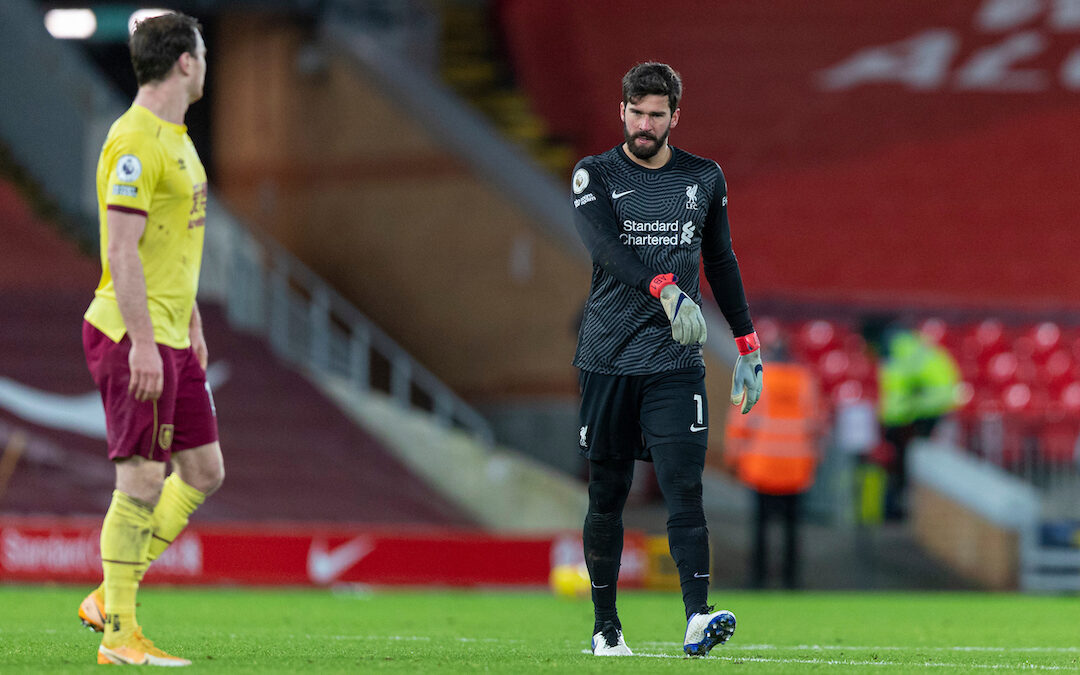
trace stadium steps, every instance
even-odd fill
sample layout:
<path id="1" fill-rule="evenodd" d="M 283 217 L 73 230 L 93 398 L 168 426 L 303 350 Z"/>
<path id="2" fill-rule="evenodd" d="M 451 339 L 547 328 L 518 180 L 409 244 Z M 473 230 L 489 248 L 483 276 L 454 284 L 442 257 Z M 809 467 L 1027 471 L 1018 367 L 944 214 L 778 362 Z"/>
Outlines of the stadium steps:
<path id="1" fill-rule="evenodd" d="M 482 113 L 507 137 L 526 150 L 535 161 L 549 171 L 561 177 L 568 175 L 575 159 L 575 150 L 568 144 L 552 136 L 547 123 L 533 111 L 529 99 L 517 85 L 492 29 L 490 12 L 483 4 L 458 0 L 444 0 L 439 4 L 442 20 L 441 53 L 441 78 Z"/>
<path id="2" fill-rule="evenodd" d="M 489 530 L 517 532 L 526 531 L 578 530 L 587 509 L 587 490 L 581 482 L 512 450 L 497 447 L 493 449 L 485 447 L 468 434 L 438 426 L 430 416 L 403 408 L 381 393 L 359 394 L 342 379 L 323 377 L 318 382 L 325 395 L 336 402 L 354 421 L 377 437 L 384 446 L 392 450 L 409 469 L 434 486 L 461 510 Z"/>

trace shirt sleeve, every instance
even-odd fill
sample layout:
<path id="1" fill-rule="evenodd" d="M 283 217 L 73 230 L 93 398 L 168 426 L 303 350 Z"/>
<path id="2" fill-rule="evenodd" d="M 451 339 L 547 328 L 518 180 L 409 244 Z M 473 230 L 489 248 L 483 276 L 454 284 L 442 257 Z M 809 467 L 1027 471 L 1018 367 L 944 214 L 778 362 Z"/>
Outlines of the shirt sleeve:
<path id="1" fill-rule="evenodd" d="M 105 198 L 106 209 L 147 215 L 150 209 L 153 191 L 161 176 L 164 168 L 157 148 L 140 134 L 124 134 L 117 137 L 108 147 L 104 159 L 109 172 Z"/>
<path id="2" fill-rule="evenodd" d="M 653 270 L 641 262 L 637 255 L 620 241 L 617 218 L 603 177 L 592 162 L 587 157 L 575 167 L 572 181 L 574 216 L 575 226 L 594 263 L 622 283 L 649 293 L 649 284 L 654 277 L 661 273 Z"/>
<path id="3" fill-rule="evenodd" d="M 733 250 L 727 211 L 727 185 L 721 170 L 717 179 L 717 184 L 706 217 L 702 243 L 702 251 L 704 274 L 720 309 L 736 337 L 747 335 L 754 331 L 737 260 Z"/>

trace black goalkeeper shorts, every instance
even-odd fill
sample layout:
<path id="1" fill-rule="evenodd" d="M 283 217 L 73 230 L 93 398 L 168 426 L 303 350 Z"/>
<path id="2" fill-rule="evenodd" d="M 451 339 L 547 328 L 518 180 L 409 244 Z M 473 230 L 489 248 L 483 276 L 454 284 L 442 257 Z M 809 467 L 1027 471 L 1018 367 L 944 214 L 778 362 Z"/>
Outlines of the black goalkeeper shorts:
<path id="1" fill-rule="evenodd" d="M 605 375 L 580 370 L 581 406 L 579 416 L 579 451 L 586 458 L 595 461 L 618 459 L 633 459 L 652 461 L 651 449 L 667 443 L 675 443 L 707 446 L 708 413 L 704 368 L 693 367 L 648 375 Z"/>

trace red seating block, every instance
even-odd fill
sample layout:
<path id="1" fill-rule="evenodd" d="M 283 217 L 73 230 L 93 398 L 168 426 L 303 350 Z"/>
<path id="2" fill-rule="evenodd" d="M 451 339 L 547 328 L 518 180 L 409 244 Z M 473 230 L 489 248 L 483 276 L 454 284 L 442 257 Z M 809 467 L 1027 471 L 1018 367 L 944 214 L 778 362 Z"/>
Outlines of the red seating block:
<path id="1" fill-rule="evenodd" d="M 826 320 L 811 320 L 801 325 L 793 337 L 793 351 L 797 352 L 801 357 L 810 362 L 815 362 L 826 352 L 840 347 L 842 342 L 838 326 L 834 322 Z"/>

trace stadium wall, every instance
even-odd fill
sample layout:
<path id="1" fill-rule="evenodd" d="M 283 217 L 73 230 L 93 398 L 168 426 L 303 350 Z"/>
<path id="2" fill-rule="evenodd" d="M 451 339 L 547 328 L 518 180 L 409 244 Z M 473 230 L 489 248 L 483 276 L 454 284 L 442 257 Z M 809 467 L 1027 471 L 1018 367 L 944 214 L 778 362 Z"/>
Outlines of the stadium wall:
<path id="1" fill-rule="evenodd" d="M 229 150 L 219 153 L 217 186 L 226 201 L 317 271 L 457 391 L 466 395 L 525 392 L 575 393 L 575 377 L 569 363 L 575 344 L 577 320 L 588 284 L 588 269 L 537 233 L 511 200 L 487 184 L 380 93 L 379 88 L 343 59 L 322 51 L 310 32 L 276 16 L 245 15 L 221 20 L 215 86 L 225 94 L 214 121 L 215 145 Z M 317 60 L 310 73 L 296 67 L 307 56 Z"/>
<path id="2" fill-rule="evenodd" d="M 1015 590 L 1021 587 L 1021 577 L 1039 515 L 1039 501 L 1035 488 L 957 449 L 916 441 L 909 452 L 909 471 L 912 489 L 910 508 L 913 530 L 918 541 L 934 556 L 967 578 L 994 590 Z"/>

